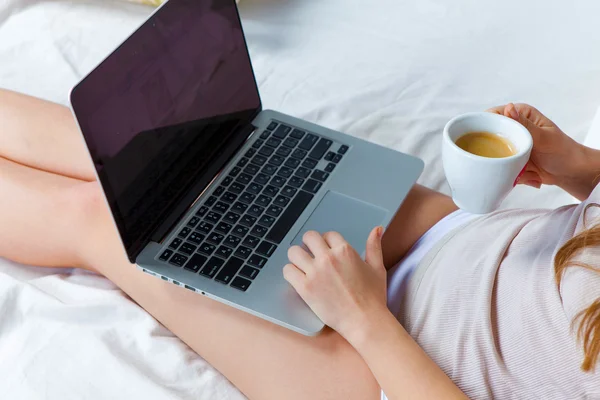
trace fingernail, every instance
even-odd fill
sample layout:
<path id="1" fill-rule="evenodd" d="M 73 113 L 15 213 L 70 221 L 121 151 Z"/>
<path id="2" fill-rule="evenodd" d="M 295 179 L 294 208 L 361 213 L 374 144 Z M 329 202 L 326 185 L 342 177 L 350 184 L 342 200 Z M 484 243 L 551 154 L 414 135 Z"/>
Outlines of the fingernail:
<path id="1" fill-rule="evenodd" d="M 509 107 L 510 107 L 509 113 L 511 117 L 512 118 L 516 120 L 520 119 L 519 118 L 519 114 L 514 104 L 510 103 Z"/>
<path id="2" fill-rule="evenodd" d="M 520 184 L 524 183 L 521 181 L 521 177 L 519 175 L 515 180 L 513 184 L 513 187 L 515 187 L 519 184 Z"/>
<path id="3" fill-rule="evenodd" d="M 522 175 L 525 173 L 527 167 L 527 163 L 520 172 L 515 180 L 513 184 L 513 186 L 514 188 L 517 184 L 522 183 L 521 180 Z"/>
<path id="4" fill-rule="evenodd" d="M 382 238 L 384 230 L 382 226 L 378 227 L 378 229 L 377 234 L 380 239 Z"/>

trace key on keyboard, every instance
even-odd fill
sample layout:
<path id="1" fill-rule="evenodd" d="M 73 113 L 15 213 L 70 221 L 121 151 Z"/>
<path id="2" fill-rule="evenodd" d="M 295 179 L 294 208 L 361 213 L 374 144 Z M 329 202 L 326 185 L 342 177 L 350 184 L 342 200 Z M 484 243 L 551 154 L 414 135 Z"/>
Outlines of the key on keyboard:
<path id="1" fill-rule="evenodd" d="M 275 148 L 279 146 L 281 144 L 281 140 L 274 138 L 270 138 L 266 143 L 267 146 L 270 146 Z"/>
<path id="2" fill-rule="evenodd" d="M 213 227 L 213 225 L 204 221 L 202 222 L 201 222 L 197 229 L 198 230 L 206 234 L 210 233 Z"/>
<path id="3" fill-rule="evenodd" d="M 287 157 L 291 152 L 291 149 L 287 147 L 282 147 L 278 149 L 277 148 L 276 154 L 283 157 Z"/>
<path id="4" fill-rule="evenodd" d="M 307 155 L 307 152 L 305 150 L 299 149 L 295 149 L 297 150 L 294 150 L 291 156 L 295 158 L 302 159 Z"/>
<path id="5" fill-rule="evenodd" d="M 207 260 L 207 257 L 200 254 L 194 254 L 191 258 L 187 263 L 184 268 L 193 272 L 198 272 Z"/>
<path id="6" fill-rule="evenodd" d="M 174 238 L 169 246 L 169 247 L 176 250 L 182 242 L 182 239 L 178 238 Z"/>
<path id="7" fill-rule="evenodd" d="M 301 139 L 304 136 L 305 132 L 297 129 L 294 129 L 290 136 L 297 139 Z"/>
<path id="8" fill-rule="evenodd" d="M 267 259 L 256 254 L 253 254 L 248 261 L 248 264 L 255 267 L 260 268 L 261 268 L 266 264 L 267 260 Z"/>
<path id="9" fill-rule="evenodd" d="M 293 171 L 294 170 L 288 167 L 281 167 L 277 173 L 277 175 L 287 178 L 292 175 Z"/>
<path id="10" fill-rule="evenodd" d="M 233 235 L 230 235 L 225 239 L 224 244 L 233 248 L 237 247 L 237 246 L 241 241 L 242 240 L 238 237 Z"/>
<path id="11" fill-rule="evenodd" d="M 215 278 L 215 280 L 221 283 L 228 284 L 233 278 L 237 272 L 241 267 L 243 265 L 243 261 L 240 259 L 235 257 L 231 257 L 227 262 L 223 268 Z"/>
<path id="12" fill-rule="evenodd" d="M 280 243 L 307 206 L 314 197 L 312 194 L 304 191 L 299 191 L 299 192 L 282 214 L 266 236 L 268 240 L 276 243 Z"/>
<path id="13" fill-rule="evenodd" d="M 310 192 L 315 193 L 319 190 L 322 185 L 322 183 L 318 181 L 312 179 L 308 179 L 302 188 L 303 189 Z"/>
<path id="14" fill-rule="evenodd" d="M 271 199 L 270 197 L 266 196 L 261 194 L 256 200 L 255 203 L 260 206 L 265 207 L 270 203 Z"/>
<path id="15" fill-rule="evenodd" d="M 224 263 L 224 260 L 221 259 L 216 257 L 212 257 L 199 273 L 207 277 L 212 278 L 215 276 L 217 272 Z"/>
<path id="16" fill-rule="evenodd" d="M 275 150 L 271 147 L 267 146 L 263 146 L 259 151 L 258 153 L 263 156 L 268 157 L 272 155 L 274 151 Z"/>
<path id="17" fill-rule="evenodd" d="M 214 232 L 212 233 L 211 233 L 207 239 L 209 241 L 215 244 L 220 244 L 223 239 L 224 239 L 224 235 Z"/>
<path id="18" fill-rule="evenodd" d="M 250 235 L 246 237 L 247 238 L 243 241 L 243 245 L 248 247 L 253 248 L 260 242 L 260 239 L 254 236 Z M 257 225 L 257 227 L 259 226 L 261 225 Z"/>
<path id="19" fill-rule="evenodd" d="M 272 255 L 276 249 L 278 247 L 277 246 L 271 243 L 264 241 L 263 240 L 256 250 L 257 253 L 260 254 L 264 255 L 268 257 Z"/>
<path id="20" fill-rule="evenodd" d="M 231 284 L 231 287 L 233 287 L 242 291 L 246 291 L 248 288 L 251 282 L 249 280 L 242 278 L 238 276 L 238 277 L 235 278 Z"/>
<path id="21" fill-rule="evenodd" d="M 200 246 L 198 251 L 208 255 L 211 255 L 214 251 L 216 247 L 216 246 L 213 245 L 205 242 Z"/>
<path id="22" fill-rule="evenodd" d="M 298 147 L 300 149 L 305 150 L 309 150 L 315 145 L 319 138 L 315 135 L 311 134 L 307 134 L 303 140 L 301 142 Z"/>
<path id="23" fill-rule="evenodd" d="M 256 269 L 246 265 L 242 269 L 239 273 L 239 275 L 248 278 L 252 280 L 258 275 L 259 271 L 259 270 Z"/>
<path id="24" fill-rule="evenodd" d="M 281 139 L 285 138 L 287 134 L 291 131 L 291 127 L 287 126 L 282 124 L 277 128 L 273 134 L 274 137 Z"/>
<path id="25" fill-rule="evenodd" d="M 264 227 L 259 225 L 255 225 L 252 229 L 250 233 L 258 237 L 263 237 L 265 233 L 266 233 L 268 229 Z"/>
<path id="26" fill-rule="evenodd" d="M 235 194 L 240 194 L 245 188 L 246 187 L 242 184 L 238 182 L 233 182 L 229 188 L 230 191 Z"/>
<path id="27" fill-rule="evenodd" d="M 176 254 L 171 258 L 170 263 L 179 267 L 182 267 L 186 262 L 188 258 L 187 257 L 180 254 Z"/>

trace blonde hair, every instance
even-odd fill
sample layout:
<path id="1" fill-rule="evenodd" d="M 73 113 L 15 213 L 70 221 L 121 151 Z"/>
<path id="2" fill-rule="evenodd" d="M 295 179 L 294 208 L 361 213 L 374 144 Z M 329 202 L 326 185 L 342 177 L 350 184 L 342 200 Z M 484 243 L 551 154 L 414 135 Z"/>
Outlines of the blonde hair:
<path id="1" fill-rule="evenodd" d="M 577 329 L 577 336 L 583 345 L 584 357 L 581 367 L 585 372 L 593 372 L 600 354 L 600 299 L 596 299 L 589 307 L 578 313 L 573 322 L 579 321 L 579 325 Z M 598 272 L 600 271 L 592 266 L 578 261 L 573 261 L 574 257 L 587 247 L 600 246 L 600 223 L 589 229 L 586 229 L 566 242 L 558 251 L 555 258 L 555 276 L 556 282 L 559 287 L 563 276 L 568 267 L 579 267 Z M 583 220 L 586 221 L 586 215 L 588 210 L 592 207 L 600 207 L 600 205 L 594 203 L 586 205 L 583 215 Z"/>

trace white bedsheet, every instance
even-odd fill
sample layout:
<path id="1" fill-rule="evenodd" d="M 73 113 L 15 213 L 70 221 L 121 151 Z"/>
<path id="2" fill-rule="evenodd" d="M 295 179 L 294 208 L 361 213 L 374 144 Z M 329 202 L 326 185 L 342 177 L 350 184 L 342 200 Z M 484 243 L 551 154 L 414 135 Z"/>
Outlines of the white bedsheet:
<path id="1" fill-rule="evenodd" d="M 447 120 L 458 113 L 485 108 L 510 101 L 525 101 L 536 105 L 576 139 L 583 140 L 600 100 L 600 49 L 600 3 L 594 0 L 570 2 L 544 0 L 488 2 L 465 0 L 246 0 L 241 3 L 241 11 L 265 108 L 273 108 L 422 157 L 428 164 L 420 182 L 446 192 L 439 154 L 440 131 Z M 242 395 L 225 379 L 107 281 L 91 274 L 20 266 L 0 259 L 0 399 L 242 399 Z M 65 103 L 70 87 L 143 19 L 152 9 L 113 1 L 72 1 L 0 0 L 0 86 Z M 504 206 L 552 207 L 570 202 L 570 197 L 553 188 L 517 188 Z"/>

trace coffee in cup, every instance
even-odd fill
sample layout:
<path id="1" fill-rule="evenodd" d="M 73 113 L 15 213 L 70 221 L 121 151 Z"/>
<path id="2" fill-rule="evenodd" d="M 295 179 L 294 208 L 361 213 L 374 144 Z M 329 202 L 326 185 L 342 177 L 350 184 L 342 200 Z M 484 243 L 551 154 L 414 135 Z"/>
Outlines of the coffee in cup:
<path id="1" fill-rule="evenodd" d="M 527 164 L 533 145 L 533 141 L 527 129 L 517 121 L 501 115 L 485 112 L 462 114 L 448 122 L 443 133 L 442 157 L 445 174 L 451 190 L 453 200 L 458 207 L 468 212 L 479 214 L 484 214 L 495 210 L 513 188 L 517 178 Z"/>
<path id="2" fill-rule="evenodd" d="M 503 136 L 488 132 L 468 132 L 457 139 L 455 143 L 460 148 L 472 154 L 483 157 L 494 158 L 500 158 L 509 157 L 516 154 L 516 148 L 512 142 Z"/>

